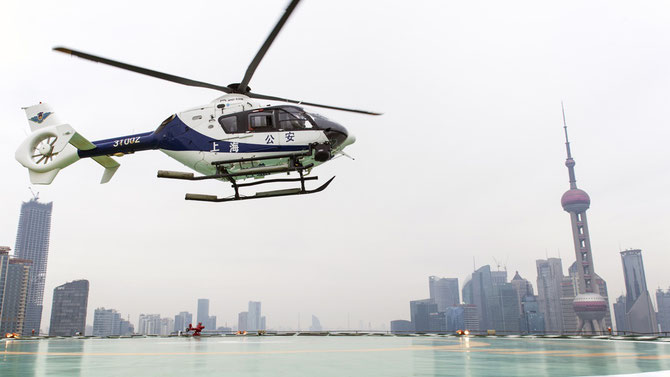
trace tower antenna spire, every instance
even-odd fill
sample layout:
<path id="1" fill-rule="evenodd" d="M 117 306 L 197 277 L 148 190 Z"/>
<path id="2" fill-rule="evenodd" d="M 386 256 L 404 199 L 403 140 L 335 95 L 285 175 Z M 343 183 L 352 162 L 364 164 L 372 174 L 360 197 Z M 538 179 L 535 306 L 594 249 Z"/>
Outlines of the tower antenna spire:
<path id="1" fill-rule="evenodd" d="M 570 147 L 567 130 L 567 125 L 564 108 L 564 104 L 562 100 L 561 102 L 562 114 L 564 126 L 564 129 L 566 144 L 567 158 L 570 159 L 572 158 L 571 153 Z"/>
<path id="2" fill-rule="evenodd" d="M 564 127 L 565 140 L 567 156 L 565 164 L 567 168 L 568 166 L 569 175 L 570 189 L 576 189 L 577 187 L 576 182 L 576 178 L 574 168 L 575 162 L 571 155 L 570 145 L 568 137 L 567 128 L 567 124 L 565 116 L 564 105 L 562 100 L 561 102 L 562 112 Z"/>

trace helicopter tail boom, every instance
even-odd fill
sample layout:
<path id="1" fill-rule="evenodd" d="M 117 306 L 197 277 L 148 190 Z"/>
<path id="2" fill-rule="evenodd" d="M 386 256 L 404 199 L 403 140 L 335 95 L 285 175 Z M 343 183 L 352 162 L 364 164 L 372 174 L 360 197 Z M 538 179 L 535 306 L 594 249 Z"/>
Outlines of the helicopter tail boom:
<path id="1" fill-rule="evenodd" d="M 80 159 L 79 151 L 94 149 L 96 146 L 74 130 L 69 124 L 63 123 L 59 120 L 52 109 L 46 104 L 41 103 L 24 109 L 27 116 L 29 125 L 32 132 L 19 147 L 15 154 L 16 160 L 29 170 L 30 179 L 32 184 L 50 184 L 61 169 L 66 167 Z M 94 156 L 93 159 L 105 168 L 101 183 L 105 183 L 110 180 L 120 165 L 109 156 Z"/>

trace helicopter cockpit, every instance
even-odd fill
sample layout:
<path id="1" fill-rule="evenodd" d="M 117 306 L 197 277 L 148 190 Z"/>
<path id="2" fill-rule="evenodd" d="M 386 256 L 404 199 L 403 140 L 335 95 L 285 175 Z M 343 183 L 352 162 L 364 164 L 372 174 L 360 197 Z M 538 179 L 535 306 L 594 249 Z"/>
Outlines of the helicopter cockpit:
<path id="1" fill-rule="evenodd" d="M 295 106 L 273 106 L 264 108 L 230 114 L 221 116 L 218 120 L 224 131 L 229 134 L 286 131 L 307 131 L 320 130 L 324 131 L 332 146 L 336 148 L 346 140 L 349 132 L 341 125 L 321 115 L 307 112 L 302 108 Z"/>

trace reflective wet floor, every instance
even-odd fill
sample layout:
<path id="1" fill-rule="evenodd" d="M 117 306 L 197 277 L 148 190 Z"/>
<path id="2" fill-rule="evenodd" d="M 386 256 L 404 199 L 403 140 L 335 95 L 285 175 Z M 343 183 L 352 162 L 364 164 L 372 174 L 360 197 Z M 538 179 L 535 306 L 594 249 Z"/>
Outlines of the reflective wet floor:
<path id="1" fill-rule="evenodd" d="M 596 376 L 662 371 L 670 371 L 670 343 L 653 342 L 571 339 L 419 337 L 343 336 L 267 336 L 262 337 L 159 338 L 103 339 L 52 339 L 8 341 L 0 342 L 0 376 L 258 376 L 557 376 Z"/>

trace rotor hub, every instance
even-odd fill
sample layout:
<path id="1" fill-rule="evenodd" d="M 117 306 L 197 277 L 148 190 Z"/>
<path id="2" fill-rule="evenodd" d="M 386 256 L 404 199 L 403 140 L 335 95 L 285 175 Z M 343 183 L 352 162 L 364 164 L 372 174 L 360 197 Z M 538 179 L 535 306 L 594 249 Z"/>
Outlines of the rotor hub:
<path id="1" fill-rule="evenodd" d="M 242 84 L 238 83 L 230 83 L 232 84 L 228 84 L 227 87 L 233 90 L 233 93 L 245 94 L 250 92 L 251 90 L 252 89 L 248 86 L 245 87 L 247 88 L 241 88 L 240 85 Z"/>
<path id="2" fill-rule="evenodd" d="M 38 150 L 41 155 L 44 156 L 49 156 L 52 154 L 53 150 L 53 146 L 46 142 L 42 142 L 38 147 Z"/>

